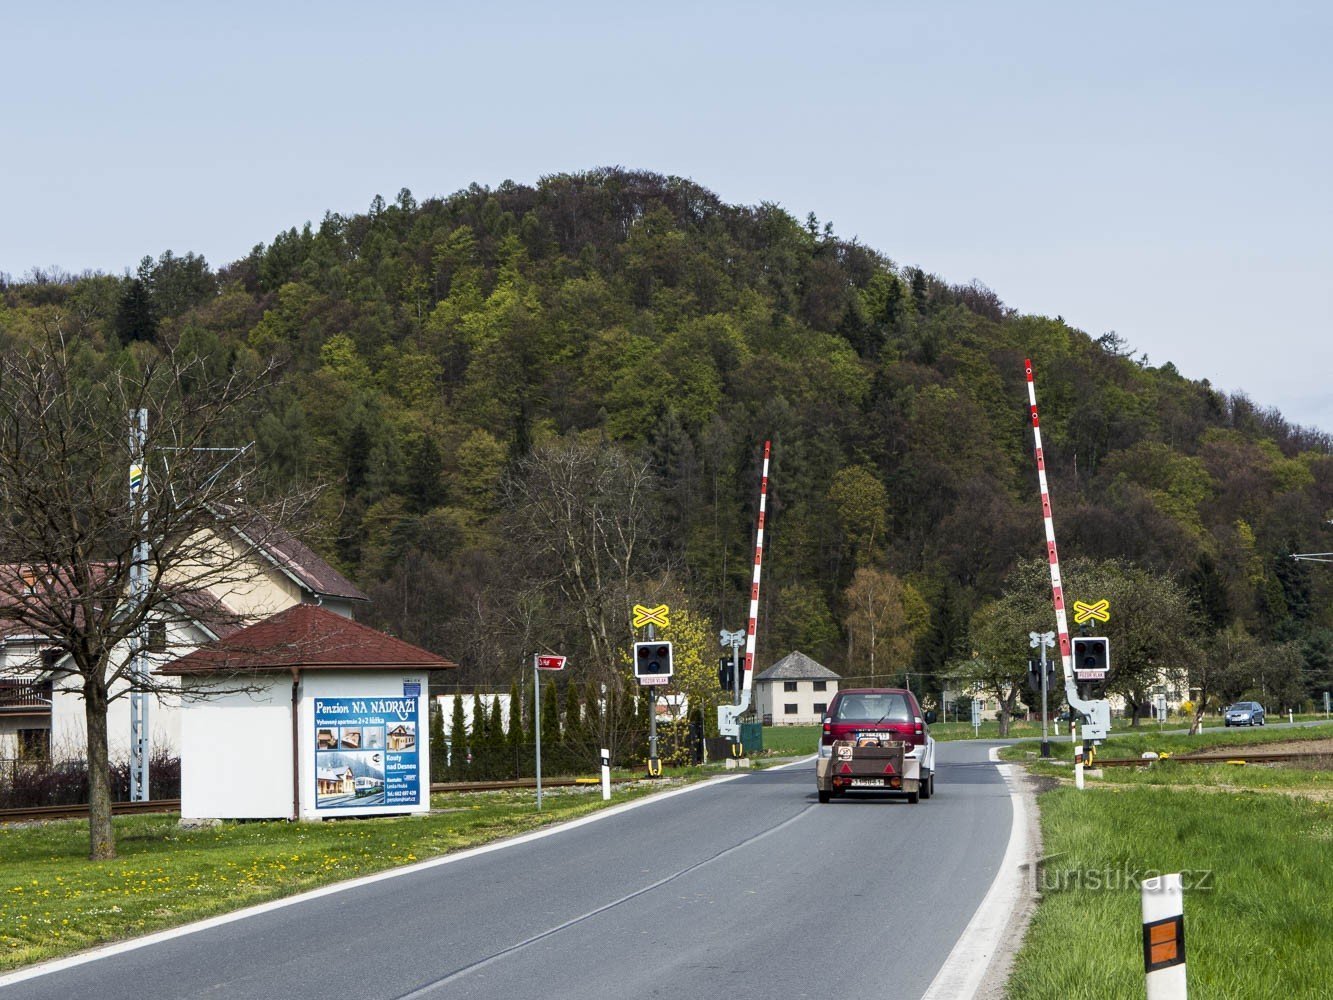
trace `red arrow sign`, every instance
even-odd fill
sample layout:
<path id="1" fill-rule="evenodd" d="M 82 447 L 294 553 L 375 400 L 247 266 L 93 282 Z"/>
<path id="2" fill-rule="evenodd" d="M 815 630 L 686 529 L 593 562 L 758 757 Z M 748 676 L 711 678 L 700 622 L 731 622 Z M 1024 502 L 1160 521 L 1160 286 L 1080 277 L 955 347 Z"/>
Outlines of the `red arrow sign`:
<path id="1" fill-rule="evenodd" d="M 567 657 L 561 655 L 547 654 L 536 654 L 536 668 L 543 670 L 563 670 L 566 664 Z"/>

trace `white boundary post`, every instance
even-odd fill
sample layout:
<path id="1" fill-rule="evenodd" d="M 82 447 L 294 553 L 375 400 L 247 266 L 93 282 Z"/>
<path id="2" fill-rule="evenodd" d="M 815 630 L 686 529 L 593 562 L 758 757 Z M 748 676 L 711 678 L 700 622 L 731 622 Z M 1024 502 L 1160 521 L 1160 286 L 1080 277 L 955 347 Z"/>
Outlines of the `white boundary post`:
<path id="1" fill-rule="evenodd" d="M 602 748 L 600 752 L 601 756 L 601 779 L 602 795 L 603 801 L 609 801 L 611 796 L 610 787 L 610 759 L 608 749 Z"/>
<path id="2" fill-rule="evenodd" d="M 1144 880 L 1141 885 L 1142 933 L 1147 1000 L 1187 1000 L 1187 983 L 1182 880 L 1179 872 Z"/>
<path id="3" fill-rule="evenodd" d="M 1078 790 L 1083 790 L 1085 786 L 1084 777 L 1084 747 L 1080 744 L 1076 744 L 1074 750 L 1074 759 L 1075 785 Z"/>

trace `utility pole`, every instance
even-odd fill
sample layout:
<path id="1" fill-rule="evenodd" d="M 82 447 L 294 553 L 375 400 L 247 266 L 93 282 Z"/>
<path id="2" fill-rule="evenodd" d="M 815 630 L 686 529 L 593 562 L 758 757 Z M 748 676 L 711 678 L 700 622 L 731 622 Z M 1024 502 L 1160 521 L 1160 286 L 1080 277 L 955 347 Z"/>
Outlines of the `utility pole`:
<path id="1" fill-rule="evenodd" d="M 131 615 L 141 607 L 148 590 L 147 483 L 144 455 L 147 426 L 147 409 L 138 409 L 132 416 L 130 432 L 130 456 L 129 499 L 131 518 L 137 522 L 138 531 L 130 570 L 129 607 Z M 144 689 L 147 684 L 146 640 L 148 632 L 146 624 L 141 624 L 132 639 L 130 710 L 131 716 L 131 748 L 130 791 L 131 801 L 147 801 L 149 797 L 149 759 L 150 755 L 149 696 Z"/>

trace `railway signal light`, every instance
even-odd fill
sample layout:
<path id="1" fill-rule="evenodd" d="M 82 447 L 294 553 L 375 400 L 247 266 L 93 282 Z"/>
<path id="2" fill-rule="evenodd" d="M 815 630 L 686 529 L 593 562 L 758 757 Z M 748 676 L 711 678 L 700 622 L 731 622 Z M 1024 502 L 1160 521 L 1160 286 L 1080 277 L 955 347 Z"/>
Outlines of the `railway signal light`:
<path id="1" fill-rule="evenodd" d="M 730 693 L 734 688 L 735 684 L 735 673 L 733 660 L 731 656 L 722 656 L 719 661 L 718 678 L 721 689 Z"/>
<path id="2" fill-rule="evenodd" d="M 673 675 L 672 652 L 672 644 L 668 642 L 654 640 L 634 643 L 634 664 L 635 676 L 639 678 L 652 677 L 669 677 Z"/>
<path id="3" fill-rule="evenodd" d="M 1081 697 L 1090 698 L 1103 698 L 1110 672 L 1109 640 L 1104 637 L 1077 637 L 1072 640 L 1073 666 L 1075 680 L 1078 685 Z"/>

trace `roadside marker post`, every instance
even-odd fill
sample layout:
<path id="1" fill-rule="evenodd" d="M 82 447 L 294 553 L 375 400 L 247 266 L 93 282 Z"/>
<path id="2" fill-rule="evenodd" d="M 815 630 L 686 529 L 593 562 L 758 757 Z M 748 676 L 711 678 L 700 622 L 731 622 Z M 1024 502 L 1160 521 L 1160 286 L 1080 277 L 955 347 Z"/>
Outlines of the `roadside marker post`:
<path id="1" fill-rule="evenodd" d="M 610 759 L 608 749 L 602 748 L 600 752 L 601 758 L 601 779 L 602 795 L 603 801 L 609 801 L 610 797 Z"/>
<path id="2" fill-rule="evenodd" d="M 536 804 L 537 811 L 541 811 L 543 795 L 542 790 L 541 735 L 541 693 L 540 670 L 563 670 L 567 661 L 567 657 L 559 655 L 533 653 L 534 722 L 535 726 L 535 758 Z"/>
<path id="3" fill-rule="evenodd" d="M 1084 775 L 1084 749 L 1082 744 L 1076 744 L 1074 750 L 1075 785 L 1078 790 L 1083 790 L 1085 786 Z"/>
<path id="4" fill-rule="evenodd" d="M 1182 880 L 1179 872 L 1144 880 L 1141 885 L 1142 937 L 1147 1000 L 1187 1000 L 1187 983 Z"/>

